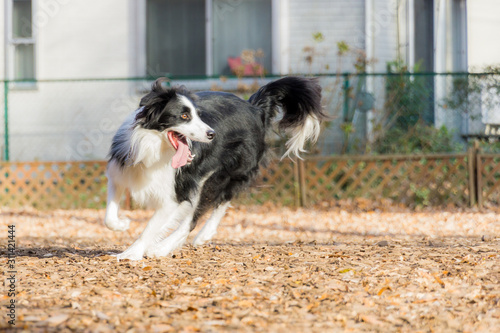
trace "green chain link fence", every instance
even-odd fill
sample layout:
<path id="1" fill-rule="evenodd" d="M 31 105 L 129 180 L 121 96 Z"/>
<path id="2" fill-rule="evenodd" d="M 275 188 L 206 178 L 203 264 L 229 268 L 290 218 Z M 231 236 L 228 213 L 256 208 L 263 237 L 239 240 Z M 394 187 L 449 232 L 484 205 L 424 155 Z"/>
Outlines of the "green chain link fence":
<path id="1" fill-rule="evenodd" d="M 327 155 L 338 154 L 378 154 L 451 152 L 466 151 L 468 138 L 495 139 L 500 133 L 500 73 L 448 73 L 444 74 L 396 72 L 363 74 L 318 75 L 323 89 L 323 105 L 333 120 L 325 124 L 319 143 L 310 149 L 313 154 Z M 2 81 L 3 91 L 1 99 L 4 110 L 0 129 L 3 160 L 23 161 L 38 160 L 93 160 L 105 158 L 113 134 L 124 119 L 137 107 L 139 99 L 149 88 L 153 78 L 93 79 L 20 81 Z M 256 88 L 276 77 L 259 78 L 173 77 L 170 84 L 183 84 L 193 90 L 219 90 L 234 91 L 243 98 L 248 98 Z M 484 144 L 485 150 L 496 152 L 496 144 Z M 277 137 L 277 147 L 284 139 Z"/>
<path id="2" fill-rule="evenodd" d="M 319 142 L 309 148 L 310 155 L 327 157 L 333 161 L 326 171 L 322 169 L 325 162 L 308 159 L 302 168 L 290 162 L 283 168 L 264 170 L 260 185 L 253 189 L 250 196 L 243 196 L 240 202 L 257 203 L 277 198 L 282 204 L 301 205 L 331 200 L 367 194 L 378 198 L 380 184 L 403 184 L 387 195 L 379 195 L 433 205 L 450 203 L 461 206 L 478 203 L 494 204 L 500 200 L 500 169 L 496 164 L 500 160 L 498 140 L 500 133 L 500 73 L 423 73 L 391 72 L 387 73 L 361 74 L 317 75 L 323 90 L 323 106 L 332 119 L 324 125 Z M 32 205 L 36 207 L 54 207 L 63 202 L 65 207 L 102 207 L 105 190 L 104 163 L 112 137 L 122 122 L 138 105 L 139 100 L 148 90 L 154 78 L 15 81 L 4 81 L 0 102 L 5 107 L 0 123 L 1 160 L 14 162 L 1 164 L 2 205 Z M 193 90 L 219 90 L 232 91 L 246 99 L 260 86 L 278 77 L 241 78 L 197 77 L 170 77 L 169 85 L 183 84 Z M 276 134 L 274 149 L 278 157 L 283 151 L 284 138 Z M 388 155 L 396 156 L 402 163 L 387 162 Z M 27 166 L 23 162 L 36 162 Z"/>

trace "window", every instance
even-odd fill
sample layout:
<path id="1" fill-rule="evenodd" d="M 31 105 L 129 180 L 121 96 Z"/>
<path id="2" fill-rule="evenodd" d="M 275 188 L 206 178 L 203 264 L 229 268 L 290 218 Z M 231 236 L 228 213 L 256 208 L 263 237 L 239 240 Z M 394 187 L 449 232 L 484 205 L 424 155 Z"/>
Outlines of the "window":
<path id="1" fill-rule="evenodd" d="M 228 57 L 239 57 L 243 50 L 262 50 L 263 55 L 262 64 L 267 72 L 272 72 L 272 0 L 148 0 L 146 15 L 146 44 L 147 74 L 154 75 L 182 75 L 231 74 L 228 62 Z"/>
<path id="2" fill-rule="evenodd" d="M 414 22 L 415 26 L 414 29 L 415 33 L 414 38 L 414 58 L 419 70 L 425 72 L 433 72 L 435 67 L 434 48 L 434 33 L 435 29 L 434 24 L 434 0 L 419 0 L 414 2 Z M 425 105 L 421 111 L 421 119 L 428 124 L 434 124 L 434 109 L 435 105 L 434 94 L 434 77 L 428 76 L 420 78 L 423 82 L 425 89 L 421 89 L 419 98 L 426 101 Z"/>
<path id="3" fill-rule="evenodd" d="M 149 0 L 147 4 L 147 62 L 148 74 L 155 74 L 160 73 L 176 75 L 205 74 L 206 70 L 205 57 L 206 50 L 205 39 L 205 0 Z"/>
<path id="4" fill-rule="evenodd" d="M 7 9 L 10 19 L 7 37 L 8 41 L 9 78 L 16 80 L 35 79 L 35 43 L 32 20 L 33 15 L 33 5 L 32 0 L 11 0 L 7 2 L 8 6 Z"/>
<path id="5" fill-rule="evenodd" d="M 231 74 L 229 68 L 227 59 L 230 57 L 236 57 L 240 55 L 242 51 L 246 49 L 257 50 L 262 50 L 264 55 L 263 64 L 265 69 L 271 73 L 272 28 L 271 11 L 271 0 L 265 0 L 239 1 L 214 0 L 213 19 L 213 72 L 216 74 Z"/>
<path id="6" fill-rule="evenodd" d="M 415 24 L 414 32 L 415 31 L 414 39 L 415 37 L 415 59 L 416 63 L 420 63 L 421 69 L 419 70 L 431 72 L 434 70 L 434 0 L 422 0 L 414 2 Z"/>

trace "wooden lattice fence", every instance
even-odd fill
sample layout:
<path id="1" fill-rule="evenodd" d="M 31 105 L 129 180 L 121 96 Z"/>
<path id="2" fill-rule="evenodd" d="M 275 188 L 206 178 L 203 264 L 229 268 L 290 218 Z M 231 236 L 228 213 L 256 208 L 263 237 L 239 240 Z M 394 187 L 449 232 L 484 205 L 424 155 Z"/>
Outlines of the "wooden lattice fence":
<path id="1" fill-rule="evenodd" d="M 478 203 L 481 207 L 485 204 L 496 205 L 500 205 L 500 156 L 497 154 L 477 154 L 477 173 L 478 195 Z"/>
<path id="2" fill-rule="evenodd" d="M 0 163 L 0 205 L 12 207 L 32 206 L 39 209 L 50 209 L 61 208 L 65 209 L 76 208 L 101 208 L 105 206 L 106 190 L 106 163 L 102 161 L 87 161 L 83 162 L 48 162 Z"/>
<path id="3" fill-rule="evenodd" d="M 240 196 L 236 202 L 244 204 L 258 204 L 270 202 L 293 206 L 302 206 L 348 198 L 361 197 L 373 199 L 387 198 L 410 205 L 441 205 L 453 204 L 457 206 L 492 204 L 500 204 L 500 155 L 486 154 L 477 154 L 473 149 L 466 154 L 452 154 L 372 156 L 324 157 L 311 157 L 304 160 L 292 161 L 288 159 L 274 162 L 261 170 L 261 175 L 253 188 Z M 72 208 L 105 208 L 106 190 L 105 161 L 88 161 L 83 162 L 23 162 L 0 163 L 0 206 L 16 207 L 31 206 L 39 209 Z M 125 206 L 130 207 L 131 203 L 126 201 Z"/>
<path id="4" fill-rule="evenodd" d="M 470 185 L 468 159 L 468 154 L 455 154 L 453 155 L 403 155 L 368 157 L 362 156 L 357 157 L 313 158 L 303 161 L 306 187 L 304 200 L 308 203 L 316 203 L 324 200 L 341 199 L 356 197 L 363 197 L 372 199 L 389 198 L 406 204 L 439 205 L 451 203 L 460 206 L 470 204 Z"/>
<path id="5" fill-rule="evenodd" d="M 240 195 L 236 202 L 242 204 L 261 204 L 267 202 L 278 202 L 283 205 L 292 206 L 300 206 L 300 199 L 298 179 L 298 164 L 288 159 L 279 162 L 275 161 L 260 169 L 260 176 L 252 188 L 248 192 Z"/>

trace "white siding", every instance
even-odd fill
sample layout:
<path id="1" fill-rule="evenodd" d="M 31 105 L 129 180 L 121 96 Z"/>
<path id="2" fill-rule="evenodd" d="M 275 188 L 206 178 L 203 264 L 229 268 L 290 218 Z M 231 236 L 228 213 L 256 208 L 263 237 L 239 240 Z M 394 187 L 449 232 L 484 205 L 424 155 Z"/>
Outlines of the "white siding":
<path id="1" fill-rule="evenodd" d="M 9 96 L 10 159 L 14 161 L 39 160 L 74 160 L 101 159 L 105 158 L 109 148 L 113 134 L 121 123 L 137 106 L 139 98 L 131 88 L 132 83 L 125 81 L 78 81 L 76 82 L 38 82 L 36 91 L 12 90 Z"/>
<path id="2" fill-rule="evenodd" d="M 4 56 L 5 54 L 4 49 L 5 45 L 5 41 L 4 36 L 5 38 L 4 29 L 5 24 L 4 21 L 5 17 L 4 10 L 4 4 L 3 0 L 0 4 L 0 65 L 0 78 L 3 79 L 5 78 L 4 68 L 5 70 L 5 60 Z M 0 87 L 0 160 L 3 160 L 4 148 L 4 133 L 5 135 L 4 128 L 4 94 L 4 88 L 3 83 Z"/>
<path id="3" fill-rule="evenodd" d="M 129 40 L 128 1 L 120 0 L 113 0 L 95 1 L 81 0 L 65 1 L 51 12 L 47 9 L 52 0 L 38 0 L 40 16 L 44 13 L 49 19 L 40 22 L 38 29 L 38 49 L 37 66 L 39 79 L 51 78 L 86 78 L 127 76 L 129 68 L 128 64 L 130 56 L 128 50 Z"/>
<path id="4" fill-rule="evenodd" d="M 500 45 L 496 40 L 500 26 L 500 1 L 496 0 L 475 0 L 473 1 L 467 1 L 467 42 L 469 71 L 474 72 L 483 71 L 485 66 L 494 65 L 498 66 L 500 63 Z M 482 100 L 482 103 L 475 103 L 472 112 L 480 117 L 473 119 L 466 119 L 466 122 L 464 131 L 469 134 L 474 134 L 485 135 L 486 124 L 500 124 L 500 117 L 498 117 L 500 110 L 499 106 L 493 107 L 484 100 L 499 101 L 490 91 L 484 90 L 480 95 L 475 98 Z"/>
<path id="5" fill-rule="evenodd" d="M 372 38 L 373 48 L 371 56 L 375 61 L 372 67 L 373 72 L 386 72 L 386 64 L 397 59 L 397 45 L 398 41 L 397 30 L 397 9 L 395 0 L 373 0 L 372 27 L 366 27 L 367 34 L 367 38 Z"/>
<path id="6" fill-rule="evenodd" d="M 496 42 L 500 26 L 500 1 L 496 0 L 475 0 L 473 1 L 467 1 L 468 40 L 468 62 L 470 69 L 474 70 L 487 65 L 500 64 L 500 43 Z"/>
<path id="7" fill-rule="evenodd" d="M 396 60 L 398 56 L 397 50 L 398 44 L 402 43 L 400 34 L 400 39 L 398 42 L 398 25 L 397 18 L 398 12 L 396 0 L 367 0 L 366 8 L 372 7 L 366 10 L 366 49 L 367 57 L 373 60 L 372 64 L 368 66 L 367 71 L 374 73 L 384 73 L 387 69 L 387 63 Z M 366 79 L 366 91 L 370 93 L 375 97 L 374 106 L 375 112 L 371 111 L 367 113 L 366 129 L 368 140 L 371 141 L 374 139 L 373 122 L 383 108 L 385 104 L 385 82 L 386 76 L 368 76 Z"/>
<path id="8" fill-rule="evenodd" d="M 5 4 L 3 0 L 1 3 L 0 1 L 0 65 L 0 78 L 5 78 L 5 34 L 4 30 L 5 24 L 5 14 L 4 12 L 5 8 Z"/>
<path id="9" fill-rule="evenodd" d="M 103 159 L 107 153 L 112 135 L 125 116 L 133 110 L 137 104 L 135 83 L 125 81 L 79 82 L 44 82 L 42 80 L 92 78 L 124 78 L 135 75 L 131 71 L 134 56 L 131 52 L 132 35 L 129 30 L 132 24 L 129 18 L 131 1 L 117 0 L 90 1 L 86 0 L 35 0 L 35 14 L 33 18 L 36 34 L 36 67 L 38 83 L 29 89 L 16 89 L 13 85 L 9 97 L 10 160 L 62 160 Z"/>
<path id="10" fill-rule="evenodd" d="M 365 31 L 364 24 L 365 20 L 364 13 L 364 0 L 313 0 L 309 1 L 297 0 L 290 0 L 289 7 L 289 31 L 290 73 L 315 73 L 336 72 L 338 63 L 337 50 L 337 42 L 344 41 L 353 49 L 363 49 Z M 304 49 L 305 47 L 314 47 L 316 54 L 311 67 L 306 63 Z M 353 71 L 354 57 L 350 56 L 345 58 L 341 65 L 340 71 Z M 317 32 L 321 32 L 324 37 L 324 42 L 315 42 L 312 35 Z M 329 70 L 325 69 L 328 64 Z"/>

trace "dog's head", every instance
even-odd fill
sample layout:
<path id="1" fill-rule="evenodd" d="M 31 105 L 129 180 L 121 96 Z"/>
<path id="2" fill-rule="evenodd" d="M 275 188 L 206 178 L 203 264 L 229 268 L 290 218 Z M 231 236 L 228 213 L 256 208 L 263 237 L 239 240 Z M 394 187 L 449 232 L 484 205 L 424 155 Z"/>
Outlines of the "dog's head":
<path id="1" fill-rule="evenodd" d="M 166 88 L 161 85 L 166 79 L 160 78 L 153 83 L 151 92 L 142 98 L 140 102 L 141 109 L 136 116 L 136 124 L 146 129 L 165 133 L 173 147 L 178 151 L 174 158 L 173 165 L 186 164 L 185 158 L 189 162 L 192 158 L 191 154 L 189 150 L 190 141 L 208 142 L 212 141 L 215 136 L 215 131 L 200 119 L 201 114 L 195 103 L 197 97 L 183 86 Z M 178 163 L 174 162 L 176 158 L 182 161 Z"/>

